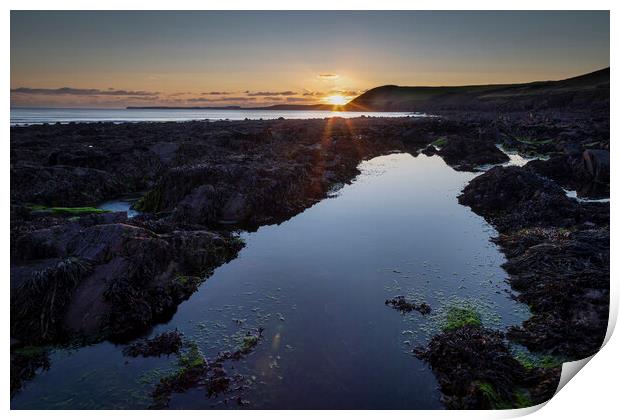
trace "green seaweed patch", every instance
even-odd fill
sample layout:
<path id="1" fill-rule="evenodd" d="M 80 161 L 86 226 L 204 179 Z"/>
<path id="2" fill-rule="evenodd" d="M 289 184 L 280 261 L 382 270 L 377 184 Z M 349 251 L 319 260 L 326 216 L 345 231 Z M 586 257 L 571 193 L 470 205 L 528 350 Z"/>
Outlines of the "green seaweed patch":
<path id="1" fill-rule="evenodd" d="M 534 404 L 531 399 L 528 393 L 525 391 L 521 389 L 517 389 L 514 393 L 515 403 L 515 407 L 513 408 L 525 408 L 533 406 Z"/>
<path id="2" fill-rule="evenodd" d="M 190 285 L 197 283 L 196 277 L 183 275 L 177 275 L 175 279 L 175 281 L 179 284 L 183 286 Z"/>
<path id="3" fill-rule="evenodd" d="M 441 137 L 430 144 L 433 146 L 438 147 L 442 147 L 446 145 L 447 143 L 447 138 L 443 137 Z"/>
<path id="4" fill-rule="evenodd" d="M 536 146 L 537 145 L 542 145 L 549 144 L 554 140 L 550 139 L 537 139 L 530 137 L 524 136 L 520 136 L 522 137 L 514 137 L 515 140 L 523 144 Z"/>
<path id="5" fill-rule="evenodd" d="M 58 215 L 69 215 L 76 216 L 90 214 L 96 214 L 109 213 L 112 211 L 93 207 L 48 207 L 40 205 L 31 205 L 33 206 L 28 206 L 32 212 L 43 212 L 50 213 Z"/>
<path id="6" fill-rule="evenodd" d="M 137 380 L 138 384 L 147 385 L 159 382 L 164 378 L 170 376 L 172 373 L 170 369 L 164 369 L 156 368 L 147 371 L 140 375 Z"/>
<path id="7" fill-rule="evenodd" d="M 491 408 L 496 409 L 506 409 L 511 408 L 510 404 L 500 397 L 493 385 L 487 382 L 479 382 L 477 385 L 478 390 Z"/>
<path id="8" fill-rule="evenodd" d="M 549 355 L 540 355 L 523 350 L 518 350 L 513 353 L 513 357 L 525 368 L 529 370 L 537 368 L 547 369 L 554 368 L 561 366 L 563 362 L 563 360 L 557 357 Z"/>
<path id="9" fill-rule="evenodd" d="M 472 307 L 450 307 L 447 312 L 445 321 L 442 326 L 443 331 L 447 331 L 453 330 L 467 326 L 482 326 L 482 319 L 480 313 Z"/>
<path id="10" fill-rule="evenodd" d="M 29 345 L 29 346 L 20 347 L 10 351 L 11 352 L 27 358 L 36 357 L 46 353 L 47 349 L 46 347 Z"/>
<path id="11" fill-rule="evenodd" d="M 179 357 L 178 363 L 180 368 L 179 375 L 188 370 L 200 368 L 206 366 L 206 360 L 202 352 L 196 343 L 193 342 L 189 345 L 188 350 L 181 354 Z"/>
<path id="12" fill-rule="evenodd" d="M 133 208 L 139 211 L 145 212 L 149 212 L 153 213 L 161 210 L 161 205 L 162 193 L 157 189 L 149 191 L 143 196 L 134 203 Z"/>
<path id="13" fill-rule="evenodd" d="M 520 388 L 513 391 L 511 397 L 507 398 L 502 398 L 496 390 L 493 385 L 487 382 L 478 382 L 477 387 L 480 393 L 486 401 L 490 408 L 495 409 L 507 409 L 524 408 L 532 406 L 533 403 L 528 392 Z"/>
<path id="14" fill-rule="evenodd" d="M 249 335 L 244 337 L 240 347 L 240 351 L 245 354 L 250 352 L 258 343 L 259 339 L 259 335 Z"/>

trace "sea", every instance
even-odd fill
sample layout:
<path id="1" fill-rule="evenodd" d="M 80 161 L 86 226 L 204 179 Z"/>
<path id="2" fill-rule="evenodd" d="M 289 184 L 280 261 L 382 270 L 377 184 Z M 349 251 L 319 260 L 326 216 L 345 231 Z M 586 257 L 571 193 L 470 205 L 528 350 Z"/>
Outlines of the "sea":
<path id="1" fill-rule="evenodd" d="M 318 119 L 333 117 L 354 118 L 362 116 L 377 117 L 426 117 L 425 113 L 405 112 L 362 112 L 328 111 L 283 110 L 216 109 L 110 109 L 66 108 L 12 108 L 10 112 L 10 122 L 11 126 L 23 125 L 83 122 L 91 123 L 96 122 L 110 122 L 114 123 L 137 122 L 176 122 L 202 120 L 261 120 L 284 118 L 289 119 Z"/>

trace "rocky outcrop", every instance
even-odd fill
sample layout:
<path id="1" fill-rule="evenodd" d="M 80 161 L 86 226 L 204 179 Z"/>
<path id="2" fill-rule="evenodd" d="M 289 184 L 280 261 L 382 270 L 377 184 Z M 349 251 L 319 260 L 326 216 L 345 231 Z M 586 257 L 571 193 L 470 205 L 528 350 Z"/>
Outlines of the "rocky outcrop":
<path id="1" fill-rule="evenodd" d="M 438 379 L 443 396 L 442 400 L 449 409 L 498 409 L 521 408 L 538 404 L 546 401 L 554 395 L 559 381 L 561 367 L 547 369 L 537 368 L 528 369 L 515 359 L 506 345 L 503 333 L 482 327 L 467 325 L 456 329 L 445 331 L 432 338 L 428 346 L 416 350 L 417 356 L 427 361 L 431 366 Z"/>
<path id="2" fill-rule="evenodd" d="M 460 203 L 471 207 L 473 211 L 489 220 L 497 227 L 500 232 L 536 226 L 556 226 L 560 227 L 573 225 L 585 217 L 578 203 L 567 197 L 561 187 L 551 181 L 521 167 L 494 167 L 470 182 L 464 189 L 458 199 Z"/>
<path id="3" fill-rule="evenodd" d="M 610 190 L 610 159 L 608 150 L 596 150 L 588 149 L 580 153 L 578 148 L 577 153 L 557 155 L 547 160 L 533 160 L 526 165 L 526 168 L 531 169 L 537 173 L 555 181 L 565 189 L 576 191 L 579 197 L 588 198 L 608 198 Z"/>
<path id="4" fill-rule="evenodd" d="M 507 336 L 533 350 L 568 357 L 572 360 L 585 358 L 595 353 L 602 345 L 606 332 L 609 313 L 609 281 L 610 277 L 609 228 L 588 226 L 575 229 L 531 228 L 500 236 L 497 241 L 509 259 L 503 266 L 509 275 L 512 288 L 520 293 L 517 299 L 529 305 L 534 315 L 520 326 L 511 328 Z"/>
<path id="5" fill-rule="evenodd" d="M 89 339 L 98 339 L 106 337 L 120 337 L 140 331 L 171 313 L 179 303 L 191 295 L 201 281 L 213 268 L 234 257 L 241 246 L 241 242 L 229 234 L 221 234 L 205 231 L 177 231 L 167 234 L 157 234 L 147 229 L 122 223 L 82 225 L 79 220 L 45 229 L 35 230 L 24 235 L 17 241 L 18 252 L 23 258 L 23 262 L 16 261 L 13 265 L 11 336 L 26 342 L 39 343 L 61 341 L 70 337 L 83 337 Z"/>
<path id="6" fill-rule="evenodd" d="M 440 156 L 450 165 L 462 170 L 472 170 L 477 166 L 488 164 L 497 164 L 509 161 L 509 159 L 507 155 L 497 148 L 492 139 L 488 137 L 470 138 L 459 136 L 447 137 L 440 149 L 435 153 Z"/>
<path id="7" fill-rule="evenodd" d="M 568 197 L 560 187 L 552 181 L 524 168 L 512 167 L 496 167 L 472 180 L 458 200 L 494 224 L 500 232 L 497 242 L 503 249 L 508 259 L 504 266 L 510 276 L 509 280 L 513 288 L 520 292 L 518 298 L 532 308 L 533 316 L 521 326 L 510 329 L 509 337 L 524 344 L 530 349 L 575 358 L 584 358 L 596 352 L 604 340 L 609 310 L 609 203 L 582 203 Z"/>

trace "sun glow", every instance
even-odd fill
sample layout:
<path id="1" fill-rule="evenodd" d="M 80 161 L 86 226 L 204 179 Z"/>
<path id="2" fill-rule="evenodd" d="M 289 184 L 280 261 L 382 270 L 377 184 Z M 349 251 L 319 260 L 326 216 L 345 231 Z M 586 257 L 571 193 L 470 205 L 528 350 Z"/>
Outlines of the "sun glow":
<path id="1" fill-rule="evenodd" d="M 333 95 L 325 97 L 324 101 L 329 104 L 334 105 L 338 105 L 338 106 L 347 104 L 349 102 L 349 98 L 342 95 Z"/>

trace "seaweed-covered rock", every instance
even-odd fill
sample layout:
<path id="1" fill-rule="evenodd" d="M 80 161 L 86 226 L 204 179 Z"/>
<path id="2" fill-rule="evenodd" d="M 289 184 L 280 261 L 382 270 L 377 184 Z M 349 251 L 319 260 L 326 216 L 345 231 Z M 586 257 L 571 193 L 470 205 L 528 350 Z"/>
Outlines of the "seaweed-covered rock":
<path id="1" fill-rule="evenodd" d="M 460 203 L 471 207 L 474 212 L 488 219 L 501 231 L 519 229 L 527 227 L 544 226 L 570 226 L 578 222 L 583 216 L 580 206 L 576 201 L 568 198 L 563 190 L 555 183 L 523 168 L 510 166 L 512 167 L 495 167 L 473 179 L 464 189 L 458 199 Z"/>
<path id="2" fill-rule="evenodd" d="M 91 266 L 85 261 L 75 257 L 69 257 L 43 269 L 33 271 L 31 275 L 11 292 L 11 336 L 33 342 L 43 342 L 55 339 L 62 334 L 64 328 L 62 319 L 74 296 L 76 290 L 83 280 L 91 271 Z"/>
<path id="3" fill-rule="evenodd" d="M 263 329 L 259 328 L 252 331 L 247 331 L 239 348 L 232 352 L 228 351 L 220 352 L 214 360 L 207 359 L 195 343 L 189 344 L 179 356 L 178 363 L 178 371 L 161 379 L 152 393 L 153 401 L 152 408 L 164 408 L 168 407 L 171 395 L 175 393 L 184 392 L 192 388 L 200 387 L 204 388 L 207 397 L 214 397 L 232 390 L 240 392 L 244 389 L 243 376 L 236 374 L 229 374 L 224 366 L 224 362 L 231 361 L 237 361 L 251 353 L 261 340 Z M 242 400 L 240 394 L 232 399 L 240 405 L 245 405 L 245 400 Z"/>
<path id="4" fill-rule="evenodd" d="M 525 407 L 541 403 L 551 398 L 555 392 L 561 372 L 560 368 L 548 369 L 527 369 L 513 357 L 505 343 L 503 333 L 478 326 L 466 325 L 459 328 L 446 330 L 432 338 L 427 347 L 415 349 L 416 355 L 429 363 L 438 379 L 446 406 L 453 409 L 496 409 Z"/>
<path id="5" fill-rule="evenodd" d="M 50 365 L 50 361 L 48 352 L 45 348 L 30 346 L 28 347 L 22 347 L 15 349 L 11 349 L 10 362 L 10 389 L 11 397 L 21 389 L 24 383 L 34 378 L 37 372 L 49 369 Z"/>
<path id="6" fill-rule="evenodd" d="M 48 342 L 74 336 L 90 338 L 120 337 L 143 330 L 153 323 L 170 315 L 179 303 L 189 297 L 213 268 L 234 257 L 243 243 L 229 234 L 221 234 L 205 231 L 176 231 L 161 235 L 140 227 L 120 223 L 83 226 L 79 223 L 66 223 L 49 229 L 36 230 L 25 235 L 20 243 L 24 250 L 21 254 L 58 264 L 51 266 L 26 262 L 11 268 L 16 285 L 11 291 L 11 329 L 13 336 L 28 342 Z"/>
<path id="7" fill-rule="evenodd" d="M 609 286 L 610 274 L 609 231 L 607 227 L 594 229 L 564 230 L 554 228 L 542 229 L 527 229 L 500 236 L 497 241 L 509 257 L 504 267 L 510 275 L 509 281 L 514 289 L 520 292 L 518 299 L 532 307 L 533 316 L 520 326 L 510 328 L 508 336 L 533 350 L 581 359 L 594 354 L 601 346 L 606 333 L 609 310 Z"/>
<path id="8" fill-rule="evenodd" d="M 448 138 L 436 154 L 442 157 L 450 165 L 459 168 L 470 168 L 481 165 L 488 164 L 496 164 L 506 162 L 509 160 L 508 156 L 500 150 L 499 150 L 491 139 L 479 137 L 452 136 Z"/>
<path id="9" fill-rule="evenodd" d="M 609 152 L 605 150 L 586 150 L 583 154 L 571 155 L 562 155 L 554 156 L 547 160 L 534 160 L 528 163 L 524 168 L 529 169 L 543 176 L 553 180 L 563 187 L 569 190 L 576 190 L 578 197 L 593 198 L 600 198 L 609 197 Z"/>

